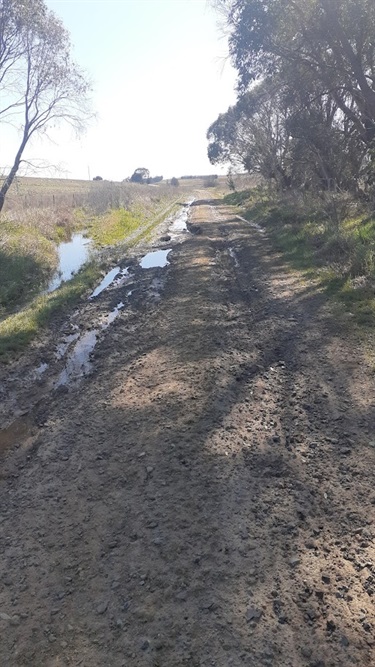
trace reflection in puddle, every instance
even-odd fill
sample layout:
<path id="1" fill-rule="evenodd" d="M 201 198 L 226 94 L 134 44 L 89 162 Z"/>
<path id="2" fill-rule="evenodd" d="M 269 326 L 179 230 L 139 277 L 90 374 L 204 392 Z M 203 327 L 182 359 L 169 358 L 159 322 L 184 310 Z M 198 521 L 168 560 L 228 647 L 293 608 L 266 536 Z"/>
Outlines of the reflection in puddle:
<path id="1" fill-rule="evenodd" d="M 90 296 L 89 299 L 95 298 L 97 296 L 107 287 L 112 283 L 115 278 L 120 272 L 120 267 L 116 266 L 107 273 L 104 277 L 100 284 L 98 285 Z"/>
<path id="2" fill-rule="evenodd" d="M 229 248 L 229 254 L 234 261 L 234 263 L 236 267 L 239 267 L 239 262 L 236 253 L 233 248 Z"/>
<path id="3" fill-rule="evenodd" d="M 122 269 L 119 275 L 114 282 L 114 283 L 116 287 L 120 287 L 128 281 L 130 277 L 129 272 L 129 267 L 125 267 L 127 268 Z"/>
<path id="4" fill-rule="evenodd" d="M 55 385 L 55 388 L 65 385 L 89 373 L 91 369 L 91 362 L 90 357 L 97 343 L 100 332 L 108 328 L 118 316 L 121 310 L 124 306 L 124 302 L 119 302 L 115 308 L 109 313 L 101 323 L 100 327 L 89 331 L 82 335 L 77 341 L 66 363 L 65 367 L 61 373 Z M 73 336 L 77 339 L 78 334 L 72 334 L 69 338 Z"/>
<path id="5" fill-rule="evenodd" d="M 146 254 L 140 261 L 140 265 L 142 269 L 154 268 L 158 267 L 162 268 L 169 264 L 167 257 L 170 252 L 173 249 L 169 248 L 170 249 L 154 251 Z"/>
<path id="6" fill-rule="evenodd" d="M 42 362 L 35 370 L 35 372 L 38 378 L 40 378 L 45 372 L 48 369 L 49 365 L 48 363 L 44 362 Z"/>
<path id="7" fill-rule="evenodd" d="M 190 207 L 194 200 L 194 198 L 186 203 L 178 215 L 169 228 L 169 232 L 171 233 L 172 237 L 177 236 L 181 233 L 189 232 L 187 228 L 187 223 L 189 215 L 189 211 Z"/>
<path id="8" fill-rule="evenodd" d="M 63 340 L 57 347 L 55 355 L 56 355 L 57 359 L 61 359 L 65 354 L 70 344 L 79 338 L 79 332 L 65 336 Z"/>
<path id="9" fill-rule="evenodd" d="M 178 216 L 174 221 L 170 227 L 169 230 L 172 234 L 175 233 L 186 232 L 187 230 L 188 209 L 186 207 L 182 209 L 182 210 Z"/>
<path id="10" fill-rule="evenodd" d="M 87 238 L 81 233 L 73 234 L 71 241 L 60 243 L 57 249 L 59 258 L 59 263 L 58 268 L 55 274 L 52 278 L 46 290 L 47 293 L 54 291 L 65 281 L 70 280 L 73 276 L 83 265 L 87 260 L 90 253 L 91 239 Z"/>
<path id="11" fill-rule="evenodd" d="M 79 377 L 86 373 L 90 370 L 90 356 L 96 344 L 99 331 L 98 329 L 94 329 L 83 334 L 76 343 L 66 363 L 66 366 L 60 374 L 55 386 L 58 387 L 66 384 L 71 380 Z"/>
<path id="12" fill-rule="evenodd" d="M 107 315 L 106 320 L 102 325 L 102 329 L 106 329 L 118 316 L 119 315 L 119 311 L 124 307 L 124 304 L 125 303 L 121 302 Z"/>

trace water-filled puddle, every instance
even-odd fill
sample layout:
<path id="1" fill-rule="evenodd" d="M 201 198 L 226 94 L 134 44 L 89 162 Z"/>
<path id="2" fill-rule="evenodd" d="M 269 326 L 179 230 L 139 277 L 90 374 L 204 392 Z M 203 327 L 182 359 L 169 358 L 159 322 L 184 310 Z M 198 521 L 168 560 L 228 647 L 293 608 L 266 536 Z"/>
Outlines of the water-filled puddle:
<path id="1" fill-rule="evenodd" d="M 90 296 L 89 299 L 95 298 L 97 296 L 112 283 L 117 276 L 121 270 L 119 266 L 116 266 L 107 273 L 104 277 L 100 284 L 98 285 Z"/>
<path id="2" fill-rule="evenodd" d="M 128 281 L 130 277 L 129 272 L 129 267 L 125 267 L 125 268 L 121 270 L 118 276 L 114 281 L 114 283 L 116 287 L 120 287 Z"/>
<path id="3" fill-rule="evenodd" d="M 108 328 L 118 316 L 121 310 L 124 306 L 124 302 L 120 302 L 103 320 L 100 324 L 100 328 L 92 329 L 79 337 L 67 360 L 66 364 L 55 385 L 56 388 L 60 387 L 80 378 L 84 375 L 89 373 L 91 369 L 91 361 L 90 357 L 97 343 L 100 332 Z M 73 334 L 65 338 L 72 340 L 73 335 L 76 338 L 79 334 Z M 66 345 L 66 340 L 61 345 Z M 61 352 L 61 348 L 57 352 Z"/>
<path id="4" fill-rule="evenodd" d="M 91 365 L 90 356 L 96 344 L 99 332 L 98 328 L 88 331 L 79 338 L 74 347 L 66 363 L 65 367 L 61 373 L 56 383 L 56 387 L 66 385 L 69 381 L 77 378 L 89 372 Z"/>
<path id="5" fill-rule="evenodd" d="M 234 261 L 235 266 L 238 267 L 239 267 L 239 263 L 236 252 L 235 252 L 233 248 L 230 247 L 229 250 L 229 254 Z"/>
<path id="6" fill-rule="evenodd" d="M 49 366 L 49 364 L 45 362 L 42 362 L 35 370 L 36 375 L 39 379 L 43 375 L 48 368 Z"/>
<path id="7" fill-rule="evenodd" d="M 170 247 L 169 249 L 163 250 L 154 251 L 146 254 L 140 261 L 140 265 L 142 269 L 155 268 L 159 267 L 162 268 L 169 264 L 167 258 L 172 249 Z"/>
<path id="8" fill-rule="evenodd" d="M 91 239 L 87 238 L 81 233 L 77 233 L 72 236 L 72 241 L 60 243 L 57 249 L 59 258 L 58 268 L 55 274 L 52 278 L 46 290 L 47 293 L 54 291 L 65 281 L 70 280 L 73 276 L 83 265 L 87 261 L 89 257 L 91 246 Z"/>
<path id="9" fill-rule="evenodd" d="M 96 297 L 104 290 L 113 283 L 118 287 L 122 286 L 126 281 L 129 277 L 129 267 L 122 269 L 118 266 L 117 266 L 112 269 L 106 274 L 101 282 L 95 289 L 89 297 L 90 300 Z"/>
<path id="10" fill-rule="evenodd" d="M 120 311 L 124 306 L 124 302 L 120 302 L 106 317 L 105 321 L 102 324 L 102 329 L 106 329 L 118 316 Z"/>
<path id="11" fill-rule="evenodd" d="M 76 333 L 70 334 L 64 337 L 63 341 L 57 345 L 56 353 L 55 354 L 57 358 L 57 359 L 61 359 L 65 354 L 68 348 L 72 342 L 76 341 L 79 337 L 79 333 L 78 332 Z"/>
<path id="12" fill-rule="evenodd" d="M 177 233 L 186 232 L 187 230 L 188 208 L 184 207 L 179 214 L 170 227 L 169 230 L 172 234 Z"/>
<path id="13" fill-rule="evenodd" d="M 190 207 L 194 200 L 194 198 L 186 202 L 186 203 L 169 228 L 169 232 L 170 232 L 172 236 L 178 236 L 179 234 L 188 232 L 187 223 L 189 215 L 189 211 Z"/>

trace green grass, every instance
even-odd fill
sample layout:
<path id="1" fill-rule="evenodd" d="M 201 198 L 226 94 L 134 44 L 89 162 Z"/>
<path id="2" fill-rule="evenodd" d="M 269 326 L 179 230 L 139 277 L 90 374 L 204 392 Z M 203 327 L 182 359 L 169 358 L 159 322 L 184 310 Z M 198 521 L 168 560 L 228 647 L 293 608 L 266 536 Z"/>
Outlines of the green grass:
<path id="1" fill-rule="evenodd" d="M 327 201 L 290 195 L 282 197 L 273 197 L 255 190 L 232 193 L 223 198 L 225 202 L 239 207 L 244 218 L 257 223 L 266 229 L 275 249 L 282 254 L 283 259 L 292 268 L 299 271 L 303 277 L 313 279 L 332 297 L 339 301 L 352 316 L 354 322 L 362 326 L 371 327 L 375 324 L 375 215 L 361 209 L 353 202 L 337 202 L 346 213 L 337 225 L 337 219 L 332 219 Z"/>
<path id="2" fill-rule="evenodd" d="M 57 265 L 57 255 L 55 242 L 45 237 L 37 228 L 33 230 L 21 225 L 16 226 L 9 224 L 3 223 L 0 236 L 0 315 L 5 314 L 9 308 L 25 303 L 39 288 L 48 278 Z"/>
<path id="3" fill-rule="evenodd" d="M 110 211 L 102 216 L 96 216 L 90 219 L 86 226 L 87 233 L 93 240 L 97 248 L 98 247 L 111 246 L 125 239 L 136 231 L 142 225 L 143 221 L 141 217 L 121 208 Z"/>
<path id="4" fill-rule="evenodd" d="M 0 322 L 0 356 L 5 360 L 9 359 L 13 354 L 22 350 L 51 319 L 55 315 L 69 309 L 78 302 L 87 292 L 89 288 L 93 288 L 102 274 L 98 263 L 92 263 L 88 265 L 71 280 L 63 284 L 59 289 L 52 293 L 35 297 L 28 306 L 19 312 L 10 315 Z"/>

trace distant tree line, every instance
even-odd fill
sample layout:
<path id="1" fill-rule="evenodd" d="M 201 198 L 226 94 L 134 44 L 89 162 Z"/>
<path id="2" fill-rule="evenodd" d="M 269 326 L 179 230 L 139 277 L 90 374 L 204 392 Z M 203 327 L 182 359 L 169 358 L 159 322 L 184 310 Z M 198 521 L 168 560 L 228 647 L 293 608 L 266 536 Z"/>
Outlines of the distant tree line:
<path id="1" fill-rule="evenodd" d="M 143 168 L 137 168 L 129 179 L 130 182 L 144 184 L 152 184 L 160 182 L 163 180 L 163 176 L 159 176 L 151 177 L 148 169 L 141 167 Z"/>
<path id="2" fill-rule="evenodd" d="M 208 156 L 212 164 L 229 164 L 233 168 L 260 175 L 281 189 L 300 188 L 349 191 L 356 196 L 375 196 L 375 0 L 237 0 L 213 0 L 213 4 L 223 12 L 228 30 L 230 55 L 238 74 L 237 102 L 217 118 L 208 129 Z"/>
<path id="3" fill-rule="evenodd" d="M 208 175 L 185 175 L 181 176 L 181 180 L 188 179 L 214 179 L 214 180 L 218 178 L 218 175 L 216 174 L 212 174 Z"/>

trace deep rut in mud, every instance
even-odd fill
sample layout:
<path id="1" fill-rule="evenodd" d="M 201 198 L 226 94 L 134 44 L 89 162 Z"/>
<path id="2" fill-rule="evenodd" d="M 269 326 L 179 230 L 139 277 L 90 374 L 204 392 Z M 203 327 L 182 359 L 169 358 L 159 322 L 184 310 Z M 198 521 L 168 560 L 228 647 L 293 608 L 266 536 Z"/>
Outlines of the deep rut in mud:
<path id="1" fill-rule="evenodd" d="M 39 429 L 28 446 L 22 442 L 2 459 L 1 481 L 0 664 L 58 667 L 68 665 L 124 667 L 228 667 L 320 667 L 374 664 L 374 605 L 375 575 L 373 470 L 375 461 L 373 376 L 358 348 L 317 289 L 287 272 L 265 236 L 218 202 L 196 201 L 192 207 L 191 235 L 168 256 L 169 266 L 148 269 L 147 279 L 96 346 L 92 372 L 80 385 L 43 399 Z M 150 284 L 157 284 L 157 299 L 150 291 Z"/>

